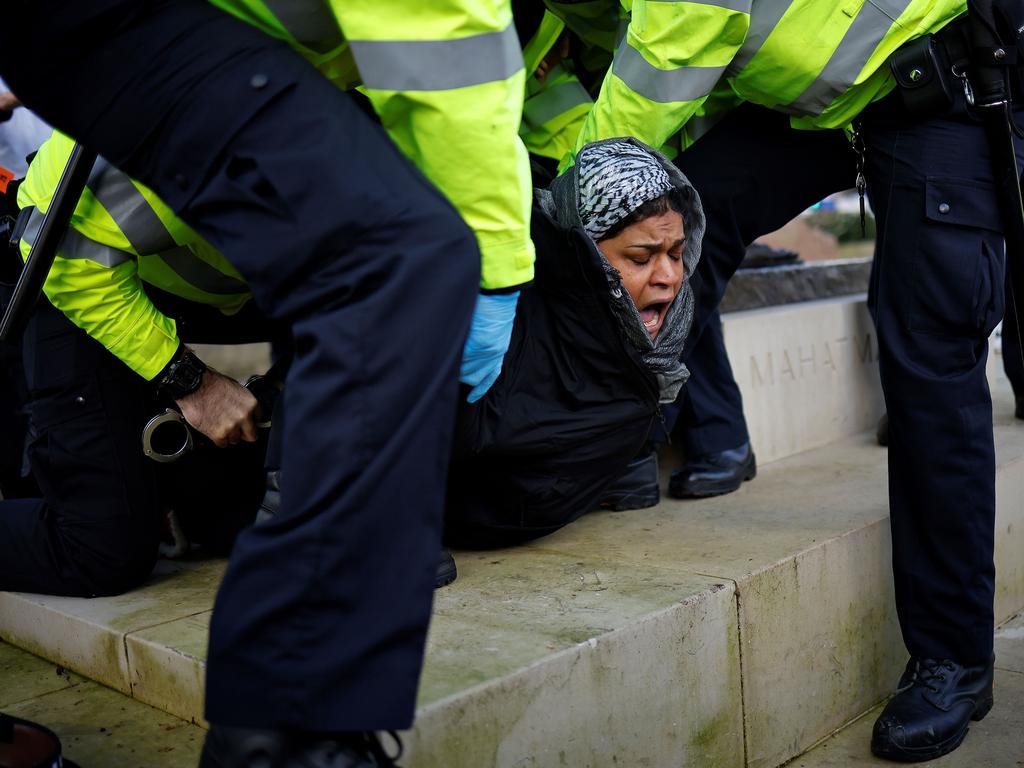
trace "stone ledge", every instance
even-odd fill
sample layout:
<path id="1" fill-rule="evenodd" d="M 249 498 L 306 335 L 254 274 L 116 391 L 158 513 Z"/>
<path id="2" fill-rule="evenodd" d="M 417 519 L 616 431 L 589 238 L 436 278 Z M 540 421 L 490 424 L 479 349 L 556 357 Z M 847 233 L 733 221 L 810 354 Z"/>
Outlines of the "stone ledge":
<path id="1" fill-rule="evenodd" d="M 865 293 L 868 288 L 872 257 L 816 261 L 790 265 L 744 269 L 738 270 L 731 279 L 722 300 L 721 309 L 723 313 L 755 309 L 806 301 Z"/>
<path id="2" fill-rule="evenodd" d="M 863 434 L 764 466 L 757 480 L 729 496 L 693 502 L 666 500 L 651 510 L 594 513 L 557 534 L 516 550 L 458 554 L 461 579 L 437 595 L 421 689 L 417 726 L 406 735 L 412 768 L 538 766 L 673 765 L 771 768 L 798 754 L 887 695 L 904 660 L 892 605 L 885 492 L 885 451 Z M 208 618 L 222 563 L 162 563 L 151 584 L 129 595 L 90 601 L 0 593 L 0 637 L 188 720 L 199 721 Z M 1000 391 L 996 403 L 998 620 L 1014 615 L 1024 604 L 1024 430 L 1013 418 L 1009 396 Z"/>

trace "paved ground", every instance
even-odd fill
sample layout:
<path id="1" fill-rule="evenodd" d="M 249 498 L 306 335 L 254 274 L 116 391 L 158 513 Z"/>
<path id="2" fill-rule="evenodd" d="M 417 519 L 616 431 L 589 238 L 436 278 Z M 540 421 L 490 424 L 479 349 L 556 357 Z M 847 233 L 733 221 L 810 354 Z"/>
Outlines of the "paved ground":
<path id="1" fill-rule="evenodd" d="M 65 755 L 84 768 L 195 768 L 205 733 L 201 728 L 155 709 L 98 684 L 84 679 L 7 644 L 0 643 L 0 710 L 8 714 L 42 723 L 54 730 L 62 740 Z"/>
<path id="2" fill-rule="evenodd" d="M 917 765 L 939 768 L 1024 768 L 1024 614 L 997 630 L 996 650 L 995 707 L 982 722 L 973 724 L 967 738 L 958 750 L 942 758 Z M 860 768 L 870 766 L 890 766 L 894 764 L 873 758 L 869 749 L 871 728 L 881 706 L 821 744 L 813 750 L 789 763 L 786 768 Z"/>

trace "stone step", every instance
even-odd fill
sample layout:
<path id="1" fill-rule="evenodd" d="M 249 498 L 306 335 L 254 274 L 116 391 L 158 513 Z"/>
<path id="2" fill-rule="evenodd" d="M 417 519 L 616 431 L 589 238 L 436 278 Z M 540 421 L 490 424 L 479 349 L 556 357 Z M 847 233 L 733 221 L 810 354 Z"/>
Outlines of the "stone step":
<path id="1" fill-rule="evenodd" d="M 405 735 L 411 768 L 537 766 L 702 766 L 772 768 L 799 754 L 884 698 L 905 661 L 891 594 L 885 453 L 868 434 L 860 434 L 765 466 L 757 480 L 728 496 L 695 502 L 668 500 L 649 510 L 594 513 L 552 536 L 516 550 L 458 554 L 460 580 L 437 593 L 415 728 Z M 0 637 L 185 720 L 201 721 L 205 646 L 210 610 L 222 563 L 164 563 L 145 588 L 119 598 L 80 600 L 0 592 Z M 1000 391 L 995 407 L 998 460 L 997 614 L 1001 621 L 1024 607 L 1024 428 L 1012 419 L 1011 399 Z"/>

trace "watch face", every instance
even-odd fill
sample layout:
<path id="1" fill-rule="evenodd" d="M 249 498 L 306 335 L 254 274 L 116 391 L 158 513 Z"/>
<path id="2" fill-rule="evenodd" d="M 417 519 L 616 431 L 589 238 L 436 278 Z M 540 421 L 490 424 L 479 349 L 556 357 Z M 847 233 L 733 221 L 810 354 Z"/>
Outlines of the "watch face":
<path id="1" fill-rule="evenodd" d="M 161 382 L 158 390 L 161 395 L 177 400 L 197 390 L 201 384 L 203 374 L 207 367 L 192 352 L 187 352 L 181 359 L 174 363 Z"/>

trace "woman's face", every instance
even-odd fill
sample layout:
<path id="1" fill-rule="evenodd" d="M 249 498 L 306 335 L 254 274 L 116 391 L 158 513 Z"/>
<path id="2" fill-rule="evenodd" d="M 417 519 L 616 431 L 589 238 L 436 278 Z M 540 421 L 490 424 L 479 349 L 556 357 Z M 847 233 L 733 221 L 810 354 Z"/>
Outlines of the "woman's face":
<path id="1" fill-rule="evenodd" d="M 598 246 L 611 265 L 619 271 L 624 285 L 639 312 L 644 325 L 653 340 L 663 325 L 665 315 L 682 286 L 685 271 L 682 256 L 685 239 L 683 218 L 680 213 L 670 210 L 630 225 L 613 237 L 599 242 Z"/>

